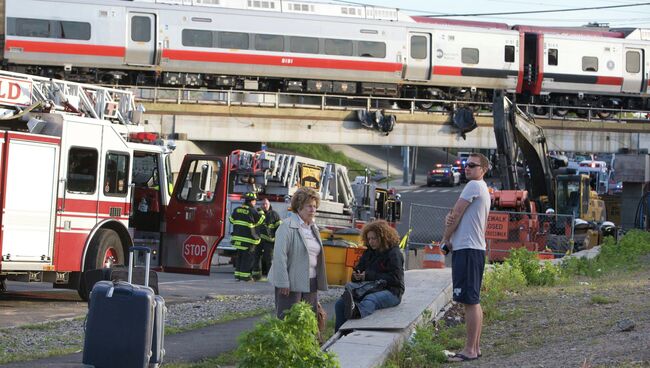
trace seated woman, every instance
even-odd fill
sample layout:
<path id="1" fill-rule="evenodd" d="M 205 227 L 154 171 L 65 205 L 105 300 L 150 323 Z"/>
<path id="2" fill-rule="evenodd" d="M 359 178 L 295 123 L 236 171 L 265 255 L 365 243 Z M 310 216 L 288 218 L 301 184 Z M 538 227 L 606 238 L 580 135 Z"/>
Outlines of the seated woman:
<path id="1" fill-rule="evenodd" d="M 335 326 L 335 332 L 350 318 L 363 318 L 373 313 L 378 309 L 393 307 L 399 304 L 405 288 L 404 283 L 404 258 L 398 246 L 400 240 L 396 231 L 385 221 L 379 220 L 367 224 L 362 231 L 362 239 L 368 248 L 361 257 L 352 274 L 352 281 L 367 281 L 384 280 L 386 284 L 385 289 L 365 296 L 362 300 L 355 302 L 350 292 L 346 290 L 336 303 L 335 308 L 336 321 Z"/>

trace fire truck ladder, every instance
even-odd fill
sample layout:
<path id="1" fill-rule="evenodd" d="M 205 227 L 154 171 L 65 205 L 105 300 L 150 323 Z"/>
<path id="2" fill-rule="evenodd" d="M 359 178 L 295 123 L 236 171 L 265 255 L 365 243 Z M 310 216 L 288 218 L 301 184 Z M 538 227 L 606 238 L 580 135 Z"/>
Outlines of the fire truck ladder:
<path id="1" fill-rule="evenodd" d="M 48 78 L 4 71 L 0 71 L 0 78 L 7 80 L 13 79 L 22 82 L 29 82 L 31 90 L 22 92 L 31 94 L 31 106 L 41 103 L 46 104 L 51 101 L 65 111 L 97 119 L 107 120 L 124 124 L 138 124 L 133 121 L 136 110 L 132 92 L 124 90 Z"/>

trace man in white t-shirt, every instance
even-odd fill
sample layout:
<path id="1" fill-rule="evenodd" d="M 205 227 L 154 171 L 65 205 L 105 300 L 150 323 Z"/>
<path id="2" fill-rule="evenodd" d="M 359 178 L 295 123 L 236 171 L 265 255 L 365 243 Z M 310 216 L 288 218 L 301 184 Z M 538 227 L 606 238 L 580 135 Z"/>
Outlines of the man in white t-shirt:
<path id="1" fill-rule="evenodd" d="M 477 359 L 481 356 L 480 342 L 483 314 L 480 302 L 480 292 L 485 262 L 485 252 L 486 248 L 485 233 L 491 202 L 489 191 L 483 177 L 489 169 L 489 161 L 485 156 L 479 153 L 471 153 L 465 167 L 466 176 L 469 181 L 461 193 L 450 214 L 446 218 L 446 226 L 442 242 L 452 251 L 452 268 L 453 300 L 464 305 L 467 335 L 465 345 L 462 351 L 449 358 L 450 363 Z"/>

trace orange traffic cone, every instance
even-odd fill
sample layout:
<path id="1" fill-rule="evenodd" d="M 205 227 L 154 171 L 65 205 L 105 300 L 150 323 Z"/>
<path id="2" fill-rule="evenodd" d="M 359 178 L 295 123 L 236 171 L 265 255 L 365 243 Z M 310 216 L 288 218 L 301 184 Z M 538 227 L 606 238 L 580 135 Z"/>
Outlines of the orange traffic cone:
<path id="1" fill-rule="evenodd" d="M 434 243 L 424 247 L 424 253 L 423 268 L 445 268 L 445 259 L 444 255 L 441 250 L 439 244 Z"/>

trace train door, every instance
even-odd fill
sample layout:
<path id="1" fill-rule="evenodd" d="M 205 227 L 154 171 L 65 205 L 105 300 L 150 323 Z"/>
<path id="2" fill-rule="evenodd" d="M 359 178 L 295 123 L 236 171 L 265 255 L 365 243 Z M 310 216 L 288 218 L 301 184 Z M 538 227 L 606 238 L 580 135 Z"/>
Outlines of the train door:
<path id="1" fill-rule="evenodd" d="M 152 65 L 155 63 L 156 49 L 156 14 L 131 12 L 128 15 L 128 22 L 129 28 L 127 36 L 128 38 L 126 56 L 126 63 L 133 65 Z"/>
<path id="2" fill-rule="evenodd" d="M 638 93 L 644 91 L 644 50 L 639 48 L 629 48 L 625 47 L 624 62 L 622 93 Z"/>
<path id="3" fill-rule="evenodd" d="M 429 80 L 431 75 L 431 35 L 427 33 L 411 32 L 409 34 L 409 50 L 405 75 L 405 80 Z"/>

